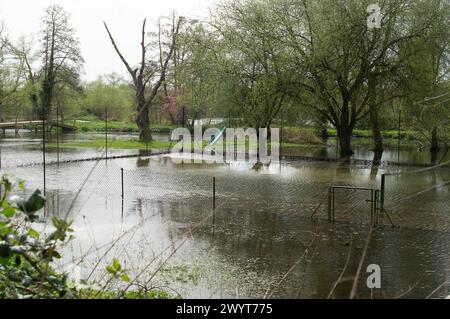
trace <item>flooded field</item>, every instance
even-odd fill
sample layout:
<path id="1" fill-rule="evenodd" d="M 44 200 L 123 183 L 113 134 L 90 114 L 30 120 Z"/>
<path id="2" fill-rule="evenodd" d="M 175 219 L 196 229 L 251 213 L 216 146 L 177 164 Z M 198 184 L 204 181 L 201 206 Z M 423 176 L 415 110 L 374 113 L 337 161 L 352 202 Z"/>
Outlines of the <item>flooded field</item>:
<path id="1" fill-rule="evenodd" d="M 448 278 L 450 267 L 450 249 L 449 245 L 450 215 L 449 190 L 445 183 L 450 180 L 450 169 L 445 167 L 417 173 L 405 174 L 418 168 L 360 166 L 343 163 L 287 160 L 268 166 L 255 167 L 243 162 L 215 165 L 183 163 L 177 165 L 169 155 L 154 156 L 95 162 L 64 163 L 46 166 L 48 207 L 42 214 L 42 228 L 52 214 L 74 220 L 75 238 L 65 249 L 64 260 L 57 266 L 71 270 L 72 275 L 80 279 L 102 279 L 104 266 L 116 257 L 124 264 L 138 284 L 164 288 L 185 298 L 307 298 L 348 297 L 352 282 L 345 282 L 330 293 L 337 278 L 355 275 L 363 251 L 370 223 L 367 194 L 355 191 L 342 192 L 336 195 L 336 223 L 329 223 L 327 219 L 327 193 L 329 185 L 380 188 L 381 173 L 400 173 L 386 178 L 386 210 L 390 216 L 382 216 L 382 225 L 373 231 L 364 265 L 379 264 L 382 270 L 382 290 L 367 289 L 365 267 L 359 285 L 359 296 L 367 298 L 427 297 Z M 8 136 L 1 140 L 2 158 L 2 171 L 26 180 L 28 192 L 43 186 L 42 152 L 39 136 Z M 61 161 L 101 156 L 104 151 L 100 149 L 61 149 Z M 320 149 L 291 149 L 284 155 L 319 156 L 335 156 L 335 149 L 331 146 Z M 415 163 L 428 163 L 429 155 L 413 150 L 402 150 L 403 161 L 411 160 Z M 356 147 L 356 159 L 371 159 L 371 151 Z M 91 135 L 66 135 L 65 141 L 95 138 Z M 110 150 L 111 155 L 138 154 L 136 150 Z M 385 152 L 385 160 L 397 159 L 396 150 Z M 449 294 L 445 286 L 430 297 L 441 297 Z M 213 210 L 213 178 L 216 179 L 216 210 Z M 48 149 L 47 160 L 56 160 L 55 149 Z M 122 194 L 122 168 L 123 172 L 123 199 Z"/>

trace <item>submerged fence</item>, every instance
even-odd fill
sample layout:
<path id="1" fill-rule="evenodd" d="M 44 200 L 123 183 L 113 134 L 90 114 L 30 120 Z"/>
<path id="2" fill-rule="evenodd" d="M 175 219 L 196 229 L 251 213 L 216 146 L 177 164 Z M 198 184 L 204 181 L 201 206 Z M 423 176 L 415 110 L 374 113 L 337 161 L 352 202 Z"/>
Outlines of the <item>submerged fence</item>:
<path id="1" fill-rule="evenodd" d="M 143 149 L 139 150 L 111 149 L 106 150 L 105 146 L 121 141 L 121 137 L 113 137 L 101 132 L 100 138 L 106 142 L 86 150 L 71 148 L 59 154 L 54 152 L 54 147 L 47 149 L 45 166 L 42 160 L 42 151 L 40 141 L 31 139 L 22 156 L 14 156 L 14 147 L 1 150 L 0 162 L 3 172 L 7 172 L 29 181 L 30 187 L 45 190 L 48 198 L 48 211 L 63 211 L 81 190 L 83 200 L 92 201 L 93 197 L 108 197 L 112 201 L 125 202 L 123 210 L 127 211 L 127 203 L 138 200 L 162 204 L 172 203 L 181 207 L 185 202 L 187 209 L 202 211 L 216 207 L 218 222 L 222 213 L 230 215 L 259 213 L 269 215 L 275 213 L 287 216 L 310 217 L 362 223 L 372 223 L 383 217 L 382 223 L 418 227 L 425 226 L 431 228 L 438 228 L 450 225 L 450 206 L 448 200 L 450 180 L 449 163 L 418 169 L 404 167 L 393 173 L 382 171 L 378 174 L 382 179 L 353 181 L 350 176 L 341 180 L 333 178 L 333 172 L 318 175 L 308 174 L 301 176 L 285 174 L 264 173 L 265 167 L 258 173 L 258 169 L 235 163 L 233 167 L 206 165 L 174 164 L 169 156 L 164 156 L 169 150 L 164 148 L 156 150 Z M 347 168 L 333 162 L 317 164 L 313 162 L 302 161 L 300 166 L 308 170 L 310 166 L 330 167 L 336 170 Z M 64 141 L 70 145 L 77 143 L 78 139 Z M 80 202 L 77 207 L 81 211 L 85 210 Z M 331 197 L 329 187 L 334 191 Z"/>

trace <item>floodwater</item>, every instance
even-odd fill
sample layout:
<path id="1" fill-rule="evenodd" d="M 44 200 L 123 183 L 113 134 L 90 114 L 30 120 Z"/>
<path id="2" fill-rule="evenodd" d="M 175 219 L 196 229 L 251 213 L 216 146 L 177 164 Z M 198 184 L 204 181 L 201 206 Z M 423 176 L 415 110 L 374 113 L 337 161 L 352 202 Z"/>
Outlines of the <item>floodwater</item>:
<path id="1" fill-rule="evenodd" d="M 349 279 L 355 275 L 368 236 L 370 217 L 370 195 L 367 191 L 338 189 L 335 195 L 336 222 L 330 224 L 327 219 L 327 192 L 330 185 L 379 189 L 381 173 L 403 173 L 386 177 L 386 215 L 382 216 L 381 225 L 372 232 L 358 287 L 358 296 L 364 298 L 412 298 L 443 297 L 449 294 L 448 285 L 441 285 L 448 280 L 450 260 L 449 234 L 450 226 L 449 188 L 450 169 L 442 168 L 407 174 L 418 168 L 360 166 L 343 163 L 284 160 L 280 163 L 257 167 L 241 162 L 218 165 L 178 163 L 170 156 L 147 157 L 93 162 L 64 163 L 46 166 L 48 207 L 42 214 L 42 226 L 47 231 L 48 217 L 53 214 L 73 220 L 76 238 L 66 246 L 63 260 L 57 266 L 70 271 L 75 278 L 101 280 L 104 276 L 104 266 L 116 256 L 139 285 L 164 288 L 185 298 L 327 298 L 340 275 L 344 279 L 331 296 L 338 298 L 348 298 L 352 283 Z M 2 171 L 27 180 L 28 193 L 43 186 L 43 165 L 24 165 L 42 162 L 40 137 L 31 135 L 18 138 L 8 135 L 1 140 Z M 63 149 L 60 155 L 61 161 L 101 156 L 105 150 L 85 149 Z M 368 289 L 366 267 L 374 263 L 381 267 L 381 289 Z M 402 159 L 428 163 L 428 157 L 412 149 L 403 151 Z M 296 149 L 304 157 L 311 152 L 320 152 L 333 158 L 335 150 L 331 147 L 320 150 Z M 68 141 L 93 138 L 92 135 L 69 135 L 63 138 Z M 358 149 L 355 156 L 370 160 L 370 150 Z M 130 150 L 110 150 L 109 154 L 118 155 L 138 153 Z M 385 153 L 385 160 L 397 159 L 396 149 Z M 216 209 L 213 211 L 213 177 L 216 178 Z M 56 160 L 55 150 L 49 149 L 47 160 Z M 123 199 L 121 172 L 123 168 Z"/>

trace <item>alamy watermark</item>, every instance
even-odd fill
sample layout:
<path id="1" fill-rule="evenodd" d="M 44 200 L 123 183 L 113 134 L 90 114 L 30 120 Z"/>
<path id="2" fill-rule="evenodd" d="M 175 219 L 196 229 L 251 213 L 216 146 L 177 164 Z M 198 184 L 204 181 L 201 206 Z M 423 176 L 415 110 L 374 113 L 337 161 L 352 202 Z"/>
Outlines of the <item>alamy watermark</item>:
<path id="1" fill-rule="evenodd" d="M 381 8 L 378 3 L 374 3 L 369 5 L 366 10 L 369 15 L 367 18 L 367 28 L 370 29 L 380 29 L 381 27 L 381 23 L 382 17 L 381 12 Z"/>
<path id="2" fill-rule="evenodd" d="M 367 278 L 366 283 L 368 288 L 371 289 L 380 289 L 381 287 L 381 267 L 376 264 L 372 264 L 367 267 L 367 273 L 371 273 L 370 274 Z"/>
<path id="3" fill-rule="evenodd" d="M 172 160 L 176 163 L 186 162 L 214 164 L 215 163 L 220 164 L 244 161 L 251 163 L 255 163 L 267 164 L 279 162 L 280 158 L 280 129 L 271 127 L 270 131 L 266 128 L 259 128 L 258 131 L 253 128 L 225 128 L 221 130 L 216 128 L 208 128 L 203 133 L 203 128 L 201 124 L 195 124 L 192 137 L 191 131 L 185 128 L 178 128 L 173 131 L 171 137 L 171 141 L 178 141 L 171 149 Z"/>

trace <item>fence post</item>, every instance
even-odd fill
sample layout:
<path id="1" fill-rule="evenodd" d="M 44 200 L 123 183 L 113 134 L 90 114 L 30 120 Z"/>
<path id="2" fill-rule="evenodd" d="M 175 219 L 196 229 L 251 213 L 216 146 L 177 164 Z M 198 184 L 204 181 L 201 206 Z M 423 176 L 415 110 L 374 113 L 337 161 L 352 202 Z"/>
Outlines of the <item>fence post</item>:
<path id="1" fill-rule="evenodd" d="M 379 190 L 375 190 L 375 200 L 373 204 L 374 206 L 375 218 L 374 216 L 375 222 L 375 226 L 379 225 L 378 224 L 379 214 L 379 205 L 378 207 L 380 196 L 380 192 Z"/>
<path id="2" fill-rule="evenodd" d="M 382 210 L 384 209 L 385 199 L 385 184 L 386 178 L 385 174 L 382 174 L 381 179 L 380 199 L 380 209 Z"/>
<path id="3" fill-rule="evenodd" d="M 107 119 L 108 115 L 107 110 L 107 106 L 105 106 L 105 138 L 105 146 L 106 162 L 108 159 L 108 121 Z"/>
<path id="4" fill-rule="evenodd" d="M 43 107 L 42 134 L 43 146 L 42 150 L 43 160 L 43 185 L 44 191 L 43 189 L 44 195 L 45 198 L 46 194 L 46 134 L 46 130 L 45 111 Z M 46 207 L 46 206 L 47 205 L 43 206 Z"/>
<path id="5" fill-rule="evenodd" d="M 284 139 L 283 140 L 284 129 L 284 125 L 283 109 L 280 110 L 281 121 L 281 125 L 280 123 L 281 128 L 280 137 L 280 145 L 279 143 L 280 151 L 280 156 L 282 156 L 283 147 L 283 143 Z M 281 169 L 281 162 L 280 164 L 280 171 Z"/>
<path id="6" fill-rule="evenodd" d="M 402 114 L 401 110 L 399 110 L 398 127 L 398 152 L 397 165 L 400 166 L 400 155 L 401 139 L 401 135 L 402 127 L 401 129 L 402 119 Z"/>
<path id="7" fill-rule="evenodd" d="M 374 189 L 372 189 L 371 192 L 371 198 L 370 203 L 371 214 L 370 212 L 371 218 L 371 225 L 375 224 L 374 223 L 376 211 L 375 212 L 376 206 L 375 208 L 376 194 L 374 193 Z"/>
<path id="8" fill-rule="evenodd" d="M 332 204 L 332 188 L 331 185 L 328 189 L 328 221 L 331 222 L 332 220 L 332 206 L 331 208 Z"/>
<path id="9" fill-rule="evenodd" d="M 121 191 L 122 203 L 124 199 L 124 170 L 125 169 L 121 168 Z"/>
<path id="10" fill-rule="evenodd" d="M 213 177 L 213 228 L 215 225 L 215 219 L 216 203 L 216 179 L 217 178 Z"/>
<path id="11" fill-rule="evenodd" d="M 59 106 L 57 106 L 56 111 L 56 132 L 57 150 L 57 163 L 59 166 L 60 158 L 59 141 Z"/>

